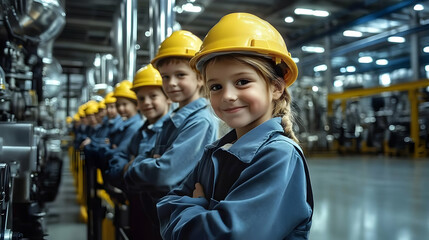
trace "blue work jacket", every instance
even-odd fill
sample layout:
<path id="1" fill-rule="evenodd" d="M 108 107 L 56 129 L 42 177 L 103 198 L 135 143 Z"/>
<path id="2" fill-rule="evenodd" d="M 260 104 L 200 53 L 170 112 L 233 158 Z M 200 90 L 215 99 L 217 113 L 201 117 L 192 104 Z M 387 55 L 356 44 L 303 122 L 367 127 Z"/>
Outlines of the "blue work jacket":
<path id="1" fill-rule="evenodd" d="M 307 239 L 312 220 L 313 202 L 311 187 L 307 166 L 300 147 L 290 139 L 284 136 L 280 118 L 273 118 L 256 127 L 237 140 L 234 129 L 218 141 L 206 147 L 203 157 L 199 164 L 180 186 L 159 201 L 157 208 L 161 226 L 161 232 L 164 239 L 274 239 Z M 195 183 L 201 183 L 206 197 L 192 198 Z"/>
<path id="2" fill-rule="evenodd" d="M 110 143 L 108 147 L 104 146 L 99 151 L 101 158 L 107 160 L 111 158 L 113 154 L 121 151 L 125 151 L 130 143 L 133 136 L 143 124 L 142 116 L 138 113 L 132 117 L 124 121 L 115 130 L 117 131 L 112 132 L 109 136 Z M 112 148 L 113 145 L 116 145 L 116 148 Z"/>
<path id="3" fill-rule="evenodd" d="M 125 183 L 129 186 L 134 186 L 138 187 L 143 191 L 150 192 L 151 196 L 156 199 L 167 194 L 170 189 L 180 184 L 183 180 L 196 165 L 203 153 L 204 146 L 216 140 L 218 129 L 218 123 L 215 117 L 209 109 L 208 101 L 204 98 L 200 98 L 172 113 L 164 123 L 162 131 L 157 140 L 154 149 L 150 154 L 150 158 L 136 160 L 124 175 Z M 161 156 L 157 158 L 152 157 L 157 155 Z"/>
<path id="4" fill-rule="evenodd" d="M 108 121 L 103 123 L 101 127 L 97 132 L 93 138 L 91 138 L 91 143 L 85 146 L 84 150 L 86 159 L 92 161 L 96 162 L 96 166 L 100 168 L 104 168 L 102 164 L 101 154 L 99 154 L 101 148 L 102 149 L 109 148 L 109 144 L 105 143 L 105 139 L 112 135 L 112 133 L 116 132 L 119 127 L 125 123 L 118 114 L 114 119 L 108 119 Z"/>
<path id="5" fill-rule="evenodd" d="M 124 188 L 123 173 L 123 169 L 126 164 L 134 157 L 133 163 L 139 162 L 141 159 L 145 159 L 150 156 L 150 153 L 153 149 L 157 138 L 161 132 L 164 121 L 168 118 L 169 114 L 167 114 L 153 124 L 150 124 L 147 120 L 143 125 L 134 135 L 131 140 L 126 150 L 115 153 L 109 161 L 108 171 L 106 171 L 106 176 L 111 184 L 122 189 Z M 126 186 L 130 192 L 133 186 Z M 134 189 L 135 191 L 138 189 Z"/>
<path id="6" fill-rule="evenodd" d="M 104 118 L 102 123 L 100 127 L 96 130 L 94 134 L 91 138 L 91 142 L 102 143 L 104 143 L 105 139 L 113 132 L 119 127 L 122 121 L 121 117 L 118 114 L 116 117 L 112 119 L 108 119 L 107 117 Z"/>

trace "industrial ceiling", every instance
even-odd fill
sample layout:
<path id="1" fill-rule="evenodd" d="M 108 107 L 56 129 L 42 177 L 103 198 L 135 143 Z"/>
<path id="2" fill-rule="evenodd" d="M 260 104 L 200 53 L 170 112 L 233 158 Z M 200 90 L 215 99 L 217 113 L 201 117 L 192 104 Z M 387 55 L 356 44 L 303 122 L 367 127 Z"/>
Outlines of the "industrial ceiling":
<path id="1" fill-rule="evenodd" d="M 195 0 L 175 0 L 175 19 L 182 30 L 189 30 L 203 39 L 209 29 L 223 16 L 232 12 L 246 12 L 254 14 L 266 20 L 276 27 L 283 36 L 290 51 L 297 61 L 300 72 L 300 78 L 312 78 L 318 75 L 315 67 L 330 61 L 329 71 L 333 76 L 346 72 L 345 67 L 354 68 L 352 72 L 356 73 L 376 70 L 383 71 L 392 71 L 401 66 L 406 67 L 409 62 L 411 46 L 410 42 L 417 40 L 416 51 L 421 51 L 429 42 L 429 1 L 393 0 L 330 0 L 326 1 L 312 0 Z M 62 65 L 64 72 L 75 72 L 90 67 L 94 60 L 95 54 L 114 53 L 114 36 L 113 26 L 114 16 L 118 9 L 121 0 L 69 0 L 64 3 L 66 18 L 65 27 L 54 43 L 53 53 Z M 150 53 L 147 33 L 150 23 L 149 16 L 150 0 L 137 0 L 137 42 L 138 46 L 137 55 L 137 68 L 148 63 L 150 59 Z M 302 15 L 297 12 L 296 8 L 307 9 L 314 11 L 325 11 L 329 14 L 323 17 L 311 15 Z M 374 59 L 374 64 L 363 64 L 358 61 L 358 57 L 369 56 Z M 390 36 L 403 36 L 407 41 L 399 43 L 386 41 Z M 358 31 L 363 35 L 352 37 L 344 36 L 346 30 Z M 200 8 L 201 12 L 189 12 L 184 10 L 189 4 Z M 309 47 L 322 47 L 323 54 L 306 51 Z M 376 59 L 388 59 L 389 64 L 375 65 Z M 415 4 L 422 4 L 423 10 L 418 11 L 414 10 Z M 423 64 L 429 62 L 427 52 L 421 60 Z M 413 34 L 419 36 L 413 40 L 409 38 Z"/>

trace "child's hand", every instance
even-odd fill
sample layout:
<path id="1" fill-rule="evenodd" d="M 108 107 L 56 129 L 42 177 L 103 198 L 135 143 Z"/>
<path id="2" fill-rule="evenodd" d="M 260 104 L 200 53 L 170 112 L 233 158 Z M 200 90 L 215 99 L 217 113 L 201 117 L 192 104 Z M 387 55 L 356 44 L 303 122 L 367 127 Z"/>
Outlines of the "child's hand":
<path id="1" fill-rule="evenodd" d="M 192 197 L 194 198 L 205 197 L 204 190 L 203 192 L 203 187 L 200 183 L 196 183 L 195 186 L 195 188 L 193 192 L 193 196 Z"/>
<path id="2" fill-rule="evenodd" d="M 131 156 L 130 161 L 124 166 L 122 174 L 123 174 L 123 177 L 127 171 L 132 164 L 135 158 L 134 156 Z"/>

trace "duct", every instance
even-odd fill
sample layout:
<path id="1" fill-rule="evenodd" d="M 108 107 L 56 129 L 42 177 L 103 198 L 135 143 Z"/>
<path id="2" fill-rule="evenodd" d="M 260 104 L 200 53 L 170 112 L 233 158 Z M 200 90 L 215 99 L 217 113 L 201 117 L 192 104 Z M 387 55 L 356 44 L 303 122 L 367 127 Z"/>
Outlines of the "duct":
<path id="1" fill-rule="evenodd" d="M 149 52 L 150 60 L 154 58 L 158 49 L 158 47 L 165 39 L 167 37 L 172 33 L 175 20 L 175 14 L 173 10 L 175 6 L 175 0 L 151 0 L 150 3 L 149 10 L 150 32 L 151 32 L 149 44 L 149 48 L 150 54 Z"/>
<path id="2" fill-rule="evenodd" d="M 135 49 L 137 34 L 137 0 L 125 0 L 121 2 L 120 7 L 119 13 L 115 16 L 115 30 L 116 42 L 115 40 L 116 46 L 115 47 L 117 51 L 116 53 L 119 61 L 119 72 L 118 76 L 120 80 L 127 79 L 132 80 L 135 72 L 136 66 L 136 49 Z"/>
<path id="3" fill-rule="evenodd" d="M 4 13 L 6 22 L 10 31 L 15 37 L 28 39 L 35 42 L 40 42 L 47 41 L 57 36 L 61 31 L 65 24 L 65 13 L 63 7 L 59 4 L 58 0 L 31 0 L 14 2 L 14 0 L 6 0 L 2 2 L 2 6 L 6 13 Z"/>

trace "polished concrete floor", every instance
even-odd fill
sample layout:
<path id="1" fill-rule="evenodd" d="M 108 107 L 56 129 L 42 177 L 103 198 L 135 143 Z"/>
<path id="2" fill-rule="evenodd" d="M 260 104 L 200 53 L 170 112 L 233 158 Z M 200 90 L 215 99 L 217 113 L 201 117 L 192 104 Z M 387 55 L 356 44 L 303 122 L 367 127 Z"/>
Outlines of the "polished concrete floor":
<path id="1" fill-rule="evenodd" d="M 354 156 L 352 157 L 328 157 L 320 158 L 312 157 L 308 159 L 315 201 L 315 208 L 310 240 L 422 240 L 429 239 L 429 159 L 393 158 L 374 156 Z M 79 221 L 79 211 L 72 179 L 68 167 L 68 163 L 65 163 L 62 182 L 59 194 L 55 202 L 49 204 L 49 210 L 47 219 L 48 239 L 53 240 L 86 239 L 86 225 Z"/>
<path id="2" fill-rule="evenodd" d="M 80 207 L 77 202 L 77 196 L 73 178 L 69 168 L 68 160 L 66 157 L 63 164 L 61 184 L 55 201 L 47 204 L 47 215 L 46 219 L 47 231 L 48 236 L 45 238 L 48 240 L 85 240 L 87 237 L 86 224 L 80 220 Z"/>
<path id="3" fill-rule="evenodd" d="M 309 240 L 418 240 L 429 239 L 429 159 L 416 160 L 410 159 L 388 158 L 372 156 L 361 156 L 357 157 L 325 158 L 309 158 L 309 165 L 315 201 L 315 207 L 313 224 Z"/>

